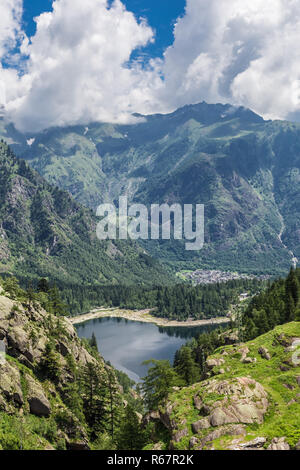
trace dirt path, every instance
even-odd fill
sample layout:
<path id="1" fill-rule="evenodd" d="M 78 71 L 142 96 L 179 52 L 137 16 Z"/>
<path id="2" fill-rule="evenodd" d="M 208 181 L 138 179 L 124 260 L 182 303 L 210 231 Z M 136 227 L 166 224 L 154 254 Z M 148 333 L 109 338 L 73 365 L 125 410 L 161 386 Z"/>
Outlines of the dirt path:
<path id="1" fill-rule="evenodd" d="M 105 307 L 93 310 L 91 312 L 73 317 L 70 318 L 71 323 L 75 325 L 83 323 L 90 320 L 101 318 L 123 318 L 128 320 L 149 323 L 153 323 L 158 326 L 167 327 L 193 327 L 207 325 L 212 325 L 225 323 L 229 323 L 230 319 L 227 317 L 222 317 L 202 320 L 172 321 L 166 319 L 154 317 L 151 313 L 151 309 L 137 311 L 127 310 L 123 310 L 115 308 L 103 308 Z"/>

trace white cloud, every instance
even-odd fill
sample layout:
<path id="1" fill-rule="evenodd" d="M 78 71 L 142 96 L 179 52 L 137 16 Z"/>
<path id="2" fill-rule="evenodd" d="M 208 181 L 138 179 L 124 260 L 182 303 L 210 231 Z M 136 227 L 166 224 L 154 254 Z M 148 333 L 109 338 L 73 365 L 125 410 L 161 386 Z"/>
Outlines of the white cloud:
<path id="1" fill-rule="evenodd" d="M 160 84 L 160 76 L 149 66 L 146 71 L 139 63 L 127 65 L 133 51 L 153 41 L 153 31 L 144 20 L 137 21 L 133 14 L 127 11 L 119 0 L 115 0 L 109 9 L 105 0 L 57 0 L 53 4 L 53 12 L 44 13 L 37 18 L 37 31 L 29 44 L 24 43 L 21 50 L 29 57 L 26 73 L 20 80 L 23 96 L 8 101 L 7 110 L 18 128 L 33 131 L 51 126 L 99 120 L 117 122 L 127 121 L 133 112 L 152 111 L 155 103 L 153 90 Z"/>
<path id="2" fill-rule="evenodd" d="M 20 24 L 21 20 L 22 10 L 22 0 L 1 0 L 0 30 L 0 55 L 1 57 L 5 56 L 8 51 L 15 47 L 17 39 L 21 32 Z"/>
<path id="3" fill-rule="evenodd" d="M 21 29 L 22 4 L 22 0 L 1 0 L 0 31 L 0 58 L 4 59 L 8 62 L 13 62 L 15 54 L 13 52 L 18 42 L 22 40 L 24 36 Z M 10 99 L 11 91 L 15 97 L 17 92 L 16 88 L 19 88 L 17 71 L 13 69 L 8 70 L 3 68 L 0 61 L 0 107 L 5 105 L 6 101 Z"/>
<path id="4" fill-rule="evenodd" d="M 25 59 L 26 68 L 20 76 L 15 68 L 0 68 L 0 106 L 5 92 L 6 110 L 10 117 L 21 130 L 35 131 L 46 127 L 95 121 L 128 122 L 132 112 L 148 113 L 170 111 L 180 106 L 205 100 L 209 102 L 228 102 L 249 107 L 265 117 L 284 118 L 291 115 L 300 117 L 300 0 L 187 0 L 186 12 L 177 22 L 174 29 L 174 43 L 165 52 L 163 60 L 153 58 L 145 68 L 139 61 L 129 63 L 132 52 L 154 40 L 154 33 L 144 20 L 138 20 L 117 0 L 109 8 L 106 0 L 54 0 L 52 12 L 45 13 L 37 18 L 37 32 L 30 42 L 22 34 L 20 27 L 22 0 L 2 0 L 1 9 L 4 13 L 0 22 L 0 54 L 4 57 L 18 42 L 23 41 L 20 49 Z"/>
<path id="5" fill-rule="evenodd" d="M 300 0 L 187 0 L 187 7 L 184 17 L 179 19 L 174 30 L 175 39 L 173 45 L 166 50 L 163 70 L 166 77 L 164 99 L 173 107 L 198 102 L 204 99 L 210 102 L 228 102 L 249 107 L 266 117 L 283 118 L 290 113 L 300 110 L 300 50 L 298 46 L 300 42 Z"/>

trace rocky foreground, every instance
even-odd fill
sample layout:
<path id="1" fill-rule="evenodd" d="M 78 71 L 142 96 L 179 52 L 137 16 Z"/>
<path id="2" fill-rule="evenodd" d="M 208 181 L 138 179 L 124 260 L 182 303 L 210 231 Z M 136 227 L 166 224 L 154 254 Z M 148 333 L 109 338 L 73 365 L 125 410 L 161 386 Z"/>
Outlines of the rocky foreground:
<path id="1" fill-rule="evenodd" d="M 149 413 L 144 419 L 155 423 L 157 435 L 156 449 L 233 450 L 247 450 L 258 449 L 281 450 L 300 449 L 300 350 L 300 322 L 293 322 L 276 328 L 272 331 L 246 344 L 222 347 L 211 357 L 207 359 L 207 380 L 188 387 L 174 389 L 163 406 L 157 411 Z M 168 437 L 160 431 L 162 425 L 165 429 Z"/>
<path id="2" fill-rule="evenodd" d="M 97 365 L 100 374 L 105 375 L 105 364 L 101 357 L 94 358 L 83 345 L 70 321 L 65 318 L 58 318 L 48 313 L 38 305 L 26 305 L 0 294 L 0 342 L 6 351 L 6 355 L 1 354 L 0 367 L 0 436 L 5 442 L 5 449 L 16 449 L 21 448 L 39 450 L 65 449 L 78 450 L 89 448 L 89 441 L 86 429 L 62 399 L 68 387 L 72 387 L 74 380 L 74 370 L 92 363 Z M 48 379 L 44 379 L 42 372 L 47 360 L 50 368 L 55 364 L 60 368 L 56 372 L 55 378 L 51 379 L 51 368 L 48 369 Z M 50 339 L 55 349 L 47 353 Z M 2 436 L 2 429 L 6 429 L 7 436 Z"/>

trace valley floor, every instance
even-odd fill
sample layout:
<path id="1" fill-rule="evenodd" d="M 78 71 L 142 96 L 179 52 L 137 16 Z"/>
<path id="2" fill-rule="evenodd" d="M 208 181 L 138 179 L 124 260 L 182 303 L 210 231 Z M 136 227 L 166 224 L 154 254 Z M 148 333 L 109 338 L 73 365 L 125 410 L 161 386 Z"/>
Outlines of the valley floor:
<path id="1" fill-rule="evenodd" d="M 128 320 L 155 324 L 162 327 L 191 327 L 196 326 L 222 324 L 231 322 L 229 317 L 222 317 L 199 320 L 192 320 L 183 321 L 169 320 L 162 318 L 155 317 L 150 313 L 152 309 L 138 310 L 140 311 L 117 309 L 119 308 L 103 308 L 105 307 L 93 310 L 88 313 L 69 318 L 71 322 L 74 325 L 86 322 L 90 320 L 101 318 L 123 318 Z"/>

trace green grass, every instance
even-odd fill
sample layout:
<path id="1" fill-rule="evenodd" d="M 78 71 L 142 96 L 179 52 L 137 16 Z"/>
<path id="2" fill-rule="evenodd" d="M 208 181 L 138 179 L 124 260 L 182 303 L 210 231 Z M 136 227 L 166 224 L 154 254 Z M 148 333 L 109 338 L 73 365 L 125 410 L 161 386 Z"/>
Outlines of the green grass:
<path id="1" fill-rule="evenodd" d="M 250 377 L 263 385 L 268 394 L 269 406 L 262 425 L 254 424 L 246 426 L 247 435 L 246 440 L 250 440 L 256 437 L 265 437 L 268 443 L 275 437 L 285 437 L 292 448 L 300 440 L 300 398 L 296 396 L 300 393 L 300 389 L 296 381 L 296 376 L 300 375 L 300 366 L 290 362 L 292 357 L 293 352 L 289 352 L 277 341 L 278 335 L 283 334 L 288 338 L 300 337 L 300 322 L 294 322 L 274 328 L 274 330 L 251 341 L 246 344 L 250 351 L 248 356 L 258 360 L 253 364 L 244 364 L 240 362 L 241 354 L 236 351 L 240 347 L 226 346 L 221 348 L 211 357 L 218 358 L 222 357 L 226 363 L 214 369 L 215 374 L 221 368 L 225 370 L 224 374 L 213 376 L 216 380 L 230 379 L 238 377 Z M 205 386 L 201 383 L 189 387 L 183 388 L 170 394 L 168 400 L 175 405 L 170 418 L 176 421 L 176 429 L 188 428 L 188 435 L 174 446 L 178 450 L 188 448 L 189 439 L 194 435 L 192 431 L 191 424 L 201 418 L 193 403 L 193 398 L 198 391 L 206 403 L 211 403 L 224 398 L 216 394 L 205 394 Z M 214 447 L 218 449 L 225 448 L 235 437 L 225 436 L 214 441 Z M 257 351 L 262 346 L 268 349 L 272 357 L 270 361 L 263 359 Z M 279 367 L 284 361 L 290 363 L 290 369 L 284 373 Z M 201 432 L 201 438 L 211 432 L 213 428 Z M 293 390 L 289 390 L 285 385 L 293 385 Z M 225 350 L 229 356 L 220 355 Z M 289 403 L 294 399 L 297 403 Z"/>

